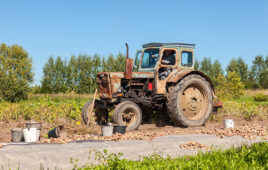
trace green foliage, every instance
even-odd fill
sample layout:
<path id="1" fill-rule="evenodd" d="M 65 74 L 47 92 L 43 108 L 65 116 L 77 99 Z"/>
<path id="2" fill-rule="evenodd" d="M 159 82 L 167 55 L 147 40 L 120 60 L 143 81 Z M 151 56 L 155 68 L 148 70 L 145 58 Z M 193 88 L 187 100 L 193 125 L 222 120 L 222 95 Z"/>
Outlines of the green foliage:
<path id="1" fill-rule="evenodd" d="M 205 153 L 200 152 L 195 156 L 187 156 L 175 158 L 168 156 L 165 158 L 155 154 L 151 156 L 144 157 L 140 160 L 135 161 L 124 159 L 119 159 L 122 155 L 121 153 L 117 154 L 109 154 L 106 149 L 101 154 L 98 150 L 96 154 L 96 160 L 101 163 L 98 165 L 93 165 L 82 167 L 77 169 L 142 169 L 267 169 L 268 167 L 268 142 L 263 142 L 261 143 L 253 144 L 250 146 L 243 145 L 239 148 L 232 148 L 228 150 L 224 151 L 218 150 Z"/>
<path id="2" fill-rule="evenodd" d="M 225 77 L 222 75 L 221 74 L 217 77 L 216 81 L 218 85 L 216 88 L 218 98 L 222 100 L 232 99 L 236 99 L 241 97 L 242 96 L 243 96 L 244 85 L 243 84 L 240 80 L 240 78 L 236 72 L 228 72 L 227 76 Z"/>
<path id="3" fill-rule="evenodd" d="M 204 57 L 202 61 L 201 62 L 200 71 L 201 71 L 210 76 L 211 75 L 211 71 L 212 65 L 211 58 Z"/>
<path id="4" fill-rule="evenodd" d="M 232 59 L 226 69 L 227 72 L 236 72 L 245 86 L 248 88 L 251 86 L 248 83 L 248 74 L 249 76 L 248 66 L 240 56 L 238 59 Z"/>
<path id="5" fill-rule="evenodd" d="M 1 44 L 0 49 L 0 96 L 4 99 L 9 101 L 14 102 L 27 99 L 28 94 L 30 91 L 29 85 L 33 80 L 32 63 L 31 58 L 28 57 L 28 53 L 20 46 L 16 45 L 8 46 L 5 44 Z"/>
<path id="6" fill-rule="evenodd" d="M 212 64 L 211 58 L 204 57 L 202 61 L 201 60 L 201 64 L 200 71 L 201 71 L 208 75 L 211 79 L 213 83 L 214 83 L 216 87 L 218 84 L 217 80 L 216 80 L 219 75 L 223 75 L 223 70 L 221 66 L 221 65 L 218 60 L 215 60 Z"/>
<path id="7" fill-rule="evenodd" d="M 265 95 L 261 93 L 257 94 L 254 96 L 254 101 L 260 102 L 264 101 L 268 101 L 268 96 Z"/>
<path id="8" fill-rule="evenodd" d="M 199 70 L 200 65 L 198 60 L 196 59 L 195 58 L 194 66 L 194 70 Z"/>
<path id="9" fill-rule="evenodd" d="M 267 66 L 266 70 L 261 71 L 259 75 L 259 82 L 260 86 L 264 89 L 268 89 L 268 68 Z"/>
<path id="10" fill-rule="evenodd" d="M 248 100 L 243 100 L 239 99 L 238 101 L 224 101 L 224 106 L 223 108 L 219 110 L 219 114 L 226 115 L 226 114 L 240 117 L 246 120 L 250 120 L 254 117 L 257 117 L 261 119 L 266 120 L 268 117 L 268 103 L 266 102 L 261 103 L 261 105 L 258 101 L 257 103 L 247 98 L 243 98 Z"/>
<path id="11" fill-rule="evenodd" d="M 258 55 L 260 56 L 256 56 L 253 62 L 249 76 L 250 82 L 251 82 L 250 84 L 252 88 L 267 88 L 268 77 L 267 72 L 268 74 L 268 57 L 266 57 L 266 61 L 262 56 Z"/>

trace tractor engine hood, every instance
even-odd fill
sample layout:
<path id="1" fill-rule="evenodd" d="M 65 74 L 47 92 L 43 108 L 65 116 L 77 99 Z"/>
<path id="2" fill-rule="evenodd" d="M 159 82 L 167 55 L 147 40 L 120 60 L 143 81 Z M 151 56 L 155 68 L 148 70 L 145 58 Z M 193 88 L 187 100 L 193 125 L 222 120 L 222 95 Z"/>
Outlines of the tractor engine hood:
<path id="1" fill-rule="evenodd" d="M 99 97 L 103 99 L 107 99 L 110 100 L 117 97 L 119 88 L 121 87 L 121 80 L 124 79 L 124 72 L 101 72 L 97 74 L 97 82 L 99 89 Z M 154 73 L 152 72 L 132 72 L 132 79 L 138 79 L 143 78 L 147 79 L 150 78 L 154 78 Z"/>

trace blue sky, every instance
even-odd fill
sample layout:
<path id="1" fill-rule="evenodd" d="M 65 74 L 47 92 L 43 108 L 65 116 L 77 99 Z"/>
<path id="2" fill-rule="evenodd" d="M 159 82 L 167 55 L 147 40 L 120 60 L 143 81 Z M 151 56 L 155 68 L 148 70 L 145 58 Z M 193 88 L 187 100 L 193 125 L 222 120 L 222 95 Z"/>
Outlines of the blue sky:
<path id="1" fill-rule="evenodd" d="M 141 48 L 142 44 L 150 42 L 179 42 L 196 43 L 196 58 L 201 59 L 205 56 L 211 57 L 213 60 L 218 59 L 222 64 L 224 69 L 231 58 L 241 56 L 249 65 L 257 54 L 268 55 L 268 1 L 230 0 L 221 1 L 195 0 L 187 0 L 183 1 L 177 0 L 155 1 L 147 0 L 112 0 L 85 1 L 80 0 L 74 1 L 55 1 L 57 0 L 37 1 L 30 0 L 22 1 L 0 1 L 0 43 L 5 43 L 9 45 L 16 44 L 22 45 L 28 52 L 32 58 L 35 75 L 35 84 L 39 84 L 41 80 L 43 67 L 49 56 L 61 56 L 68 59 L 72 54 L 87 54 L 92 55 L 97 53 L 103 56 L 120 52 L 125 53 L 125 42 L 128 42 L 130 49 L 130 55 L 133 57 L 137 49 Z"/>

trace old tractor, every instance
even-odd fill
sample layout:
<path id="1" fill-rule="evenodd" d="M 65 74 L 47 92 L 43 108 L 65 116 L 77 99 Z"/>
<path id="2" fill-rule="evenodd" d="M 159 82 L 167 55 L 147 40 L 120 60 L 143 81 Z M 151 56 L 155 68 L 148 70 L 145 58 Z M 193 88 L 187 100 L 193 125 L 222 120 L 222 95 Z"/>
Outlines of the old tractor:
<path id="1" fill-rule="evenodd" d="M 101 72 L 97 74 L 97 81 L 99 93 L 99 100 L 90 101 L 86 103 L 82 110 L 82 117 L 85 123 L 89 123 L 89 119 L 96 121 L 100 125 L 107 124 L 109 112 L 113 109 L 112 121 L 119 126 L 127 126 L 127 130 L 131 130 L 138 129 L 143 119 L 142 117 L 157 111 L 161 114 L 166 114 L 175 125 L 187 127 L 204 125 L 214 110 L 221 107 L 222 103 L 214 101 L 216 97 L 213 84 L 210 78 L 202 72 L 194 70 L 194 44 L 178 43 L 149 43 L 143 45 L 143 49 L 136 52 L 134 63 L 128 56 L 128 46 L 126 43 L 127 52 L 125 66 L 125 72 Z"/>

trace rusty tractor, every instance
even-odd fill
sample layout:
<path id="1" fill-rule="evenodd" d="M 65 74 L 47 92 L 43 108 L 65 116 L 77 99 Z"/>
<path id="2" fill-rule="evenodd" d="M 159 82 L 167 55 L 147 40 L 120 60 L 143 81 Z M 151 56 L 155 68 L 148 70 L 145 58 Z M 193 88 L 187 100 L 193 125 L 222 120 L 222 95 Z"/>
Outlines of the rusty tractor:
<path id="1" fill-rule="evenodd" d="M 128 56 L 128 45 L 126 44 L 127 49 L 125 67 L 125 72 L 101 72 L 97 74 L 97 80 L 100 99 L 92 101 L 87 102 L 82 110 L 82 118 L 87 125 L 89 120 L 93 120 L 100 125 L 105 125 L 108 121 L 108 113 L 113 109 L 112 121 L 119 126 L 127 126 L 127 130 L 131 130 L 138 129 L 143 120 L 143 117 L 147 117 L 151 114 L 156 111 L 164 118 L 166 117 L 177 126 L 189 127 L 194 126 L 201 126 L 205 124 L 213 111 L 222 106 L 221 101 L 214 101 L 216 97 L 213 84 L 210 78 L 202 72 L 194 70 L 194 52 L 195 44 L 177 43 L 149 43 L 143 45 L 143 49 L 137 51 L 134 62 Z"/>

